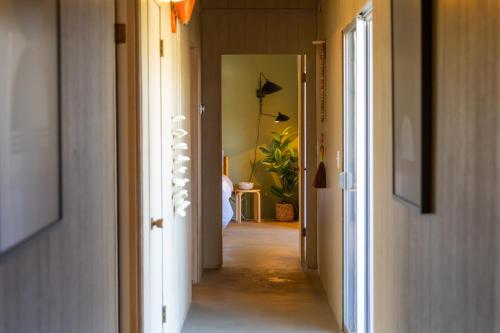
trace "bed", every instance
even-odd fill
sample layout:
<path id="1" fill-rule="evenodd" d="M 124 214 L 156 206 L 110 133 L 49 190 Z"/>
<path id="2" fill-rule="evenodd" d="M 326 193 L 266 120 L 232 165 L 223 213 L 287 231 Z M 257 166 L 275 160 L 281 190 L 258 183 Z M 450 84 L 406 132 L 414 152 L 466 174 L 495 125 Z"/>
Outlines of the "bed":
<path id="1" fill-rule="evenodd" d="M 224 155 L 223 160 L 222 185 L 222 228 L 225 229 L 228 225 L 232 219 L 234 212 L 230 200 L 234 187 L 232 182 L 228 175 L 228 157 Z"/>

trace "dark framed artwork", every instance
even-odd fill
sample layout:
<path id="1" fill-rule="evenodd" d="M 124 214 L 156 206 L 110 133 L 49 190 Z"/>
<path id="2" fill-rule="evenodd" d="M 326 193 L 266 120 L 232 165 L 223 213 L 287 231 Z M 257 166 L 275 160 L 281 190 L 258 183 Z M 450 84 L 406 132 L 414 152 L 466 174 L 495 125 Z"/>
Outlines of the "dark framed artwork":
<path id="1" fill-rule="evenodd" d="M 0 2 L 0 255 L 41 231 L 61 218 L 61 168 L 60 97 L 59 0 L 6 0 Z"/>
<path id="2" fill-rule="evenodd" d="M 433 101 L 433 40 L 432 33 L 433 21 L 432 0 L 392 0 L 392 48 L 393 106 L 393 194 L 399 200 L 418 209 L 422 213 L 429 213 L 432 209 L 432 123 Z"/>

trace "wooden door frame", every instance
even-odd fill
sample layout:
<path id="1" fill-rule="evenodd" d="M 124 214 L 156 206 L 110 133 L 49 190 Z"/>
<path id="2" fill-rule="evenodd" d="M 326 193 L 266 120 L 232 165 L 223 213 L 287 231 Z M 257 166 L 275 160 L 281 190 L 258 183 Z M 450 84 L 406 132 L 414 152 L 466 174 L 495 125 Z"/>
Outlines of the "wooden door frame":
<path id="1" fill-rule="evenodd" d="M 300 226 L 299 237 L 300 249 L 301 265 L 304 269 L 308 269 L 307 257 L 306 240 L 307 213 L 305 213 L 307 210 L 307 176 L 306 172 L 307 160 L 307 144 L 306 140 L 307 130 L 307 124 L 306 113 L 307 103 L 306 84 L 304 81 L 304 75 L 307 75 L 307 55 L 297 54 L 297 94 L 298 98 L 297 102 L 298 110 L 299 155 L 299 186 L 298 190 L 299 206 L 299 220 Z"/>
<path id="2" fill-rule="evenodd" d="M 139 0 L 115 0 L 115 23 L 124 25 L 125 42 L 116 44 L 116 97 L 117 117 L 118 199 L 118 257 L 119 313 L 119 332 L 124 333 L 140 333 L 142 328 L 142 287 L 141 268 L 142 264 L 141 213 L 141 186 L 140 175 L 141 171 L 140 136 L 140 78 L 138 30 L 139 24 Z"/>
<path id="3" fill-rule="evenodd" d="M 292 55 L 297 57 L 296 67 L 297 77 L 297 104 L 298 126 L 299 176 L 298 196 L 299 198 L 299 218 L 300 228 L 298 237 L 300 253 L 301 265 L 305 270 L 310 269 L 317 269 L 317 227 L 315 221 L 311 219 L 307 211 L 312 205 L 307 197 L 312 195 L 313 190 L 308 190 L 308 180 L 310 177 L 307 172 L 308 159 L 311 149 L 311 144 L 307 141 L 308 137 L 307 132 L 316 137 L 316 128 L 308 125 L 308 116 L 307 111 L 309 98 L 316 98 L 314 96 L 308 97 L 307 91 L 308 75 L 308 57 L 311 57 L 306 53 L 288 53 L 278 52 L 276 53 L 257 53 L 264 56 Z M 219 57 L 219 65 L 220 71 L 222 74 L 222 57 L 228 55 L 252 55 L 256 53 L 251 52 L 244 52 L 240 53 L 235 53 L 221 54 Z M 222 97 L 222 79 L 220 78 L 219 91 Z M 223 133 L 222 122 L 218 125 L 219 133 Z M 223 248 L 222 232 L 221 228 L 221 248 Z M 310 221 L 311 228 L 307 228 L 308 221 Z M 221 257 L 221 264 L 224 260 L 223 255 Z"/>
<path id="4" fill-rule="evenodd" d="M 192 250 L 192 282 L 196 284 L 201 281 L 203 270 L 202 245 L 202 221 L 201 223 L 202 212 L 201 179 L 202 181 L 201 136 L 202 136 L 201 129 L 202 125 L 201 112 L 201 51 L 200 47 L 190 46 L 190 82 L 191 86 L 190 109 L 191 154 L 193 157 L 191 161 L 191 189 L 192 213 L 191 218 L 192 242 L 191 246 Z"/>
<path id="5" fill-rule="evenodd" d="M 316 9 L 299 9 L 291 11 L 284 9 L 202 9 L 201 17 L 202 41 L 202 102 L 205 107 L 202 123 L 202 156 L 203 170 L 202 189 L 203 213 L 202 245 L 204 269 L 216 269 L 222 267 L 222 234 L 221 229 L 222 209 L 220 202 L 222 193 L 220 159 L 222 149 L 221 120 L 221 56 L 225 54 L 307 54 L 307 68 L 310 69 L 307 79 L 307 111 L 308 137 L 306 138 L 307 154 L 307 164 L 312 172 L 308 172 L 307 185 L 310 189 L 314 178 L 314 170 L 317 166 L 316 131 L 316 48 L 311 42 L 317 38 L 316 29 Z M 307 205 L 308 222 L 307 235 L 307 266 L 311 269 L 317 268 L 317 238 L 316 191 L 310 190 Z M 298 33 L 291 33 L 287 39 L 280 37 L 285 28 Z M 257 22 L 268 29 L 253 29 L 254 25 L 247 22 Z M 279 15 L 283 19 L 276 19 Z"/>
<path id="6" fill-rule="evenodd" d="M 294 55 L 301 58 L 302 65 L 297 64 L 298 77 L 298 111 L 300 115 L 298 127 L 302 127 L 304 123 L 307 134 L 306 136 L 303 129 L 300 134 L 300 141 L 302 145 L 299 150 L 304 162 L 299 166 L 301 170 L 300 174 L 304 189 L 311 189 L 305 192 L 306 198 L 300 210 L 300 223 L 302 228 L 305 221 L 307 228 L 299 231 L 301 263 L 304 269 L 317 269 L 317 231 L 316 208 L 316 192 L 312 190 L 312 185 L 316 163 L 316 116 L 314 112 L 306 112 L 310 109 L 314 110 L 316 91 L 315 85 L 316 75 L 315 71 L 316 65 L 316 55 L 312 52 L 300 52 L 295 51 L 285 52 L 255 52 L 251 50 L 245 50 L 240 52 L 222 53 L 218 54 L 215 68 L 218 70 L 217 75 L 208 85 L 206 77 L 215 77 L 207 75 L 202 77 L 202 94 L 205 104 L 207 99 L 207 86 L 211 87 L 211 93 L 219 97 L 219 103 L 222 95 L 222 82 L 221 78 L 222 68 L 222 56 L 227 55 Z M 208 256 L 212 257 L 216 251 L 220 261 L 214 266 L 209 266 L 204 263 L 203 269 L 217 269 L 222 267 L 223 259 L 222 253 L 223 249 L 222 228 L 217 229 L 217 241 L 207 242 L 208 234 L 213 230 L 207 230 L 207 210 L 222 210 L 220 205 L 216 207 L 204 207 L 202 213 L 204 218 L 203 225 L 202 250 L 205 261 Z M 208 152 L 208 148 L 205 142 L 202 146 L 202 154 L 206 154 L 202 160 L 204 171 L 206 173 L 209 166 L 216 164 L 207 162 L 206 156 L 214 154 Z M 222 123 L 220 118 L 217 126 L 210 126 L 213 134 L 216 129 L 218 134 L 222 137 Z M 207 188 L 215 189 L 204 184 L 201 194 L 207 196 Z M 203 128 L 208 128 L 206 116 L 202 120 Z M 222 118 L 222 110 L 220 106 L 218 116 Z M 206 183 L 207 179 L 205 174 L 201 182 Z M 220 181 L 216 189 L 222 190 Z M 307 167 L 312 167 L 313 171 L 307 172 Z M 301 89 L 305 79 L 305 90 Z M 202 73 L 206 69 L 202 66 Z M 222 142 L 219 150 L 222 151 Z M 303 98 L 305 103 L 299 100 Z M 203 204 L 207 201 L 203 198 Z M 213 84 L 214 80 L 219 82 Z M 305 210 L 306 214 L 302 215 Z"/>

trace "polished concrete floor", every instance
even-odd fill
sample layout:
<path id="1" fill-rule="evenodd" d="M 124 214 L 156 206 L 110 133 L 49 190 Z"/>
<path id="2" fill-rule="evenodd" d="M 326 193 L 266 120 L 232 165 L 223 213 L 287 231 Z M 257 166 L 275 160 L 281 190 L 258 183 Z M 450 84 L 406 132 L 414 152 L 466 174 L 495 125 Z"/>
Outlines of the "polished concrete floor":
<path id="1" fill-rule="evenodd" d="M 218 332 L 273 332 L 333 332 L 333 320 L 326 296 L 321 286 L 316 272 L 305 272 L 301 269 L 299 251 L 299 223 L 286 223 L 264 222 L 260 224 L 248 222 L 240 225 L 232 223 L 224 232 L 224 264 L 222 269 L 206 272 L 202 282 L 193 288 L 193 302 L 183 329 L 183 333 Z"/>

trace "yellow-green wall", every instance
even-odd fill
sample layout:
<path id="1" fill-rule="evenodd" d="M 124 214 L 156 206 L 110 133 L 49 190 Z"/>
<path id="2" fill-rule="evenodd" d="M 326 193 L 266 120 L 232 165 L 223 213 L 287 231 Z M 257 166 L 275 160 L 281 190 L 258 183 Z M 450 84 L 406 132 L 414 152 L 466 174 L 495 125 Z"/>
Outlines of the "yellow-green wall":
<path id="1" fill-rule="evenodd" d="M 225 155 L 229 157 L 229 175 L 232 181 L 236 184 L 241 181 L 247 181 L 250 175 L 258 126 L 259 101 L 256 97 L 256 91 L 259 85 L 259 73 L 263 72 L 269 80 L 280 85 L 283 89 L 276 93 L 265 97 L 263 103 L 263 112 L 270 114 L 284 113 L 290 117 L 289 121 L 281 123 L 275 123 L 273 118 L 265 116 L 261 117 L 260 132 L 258 145 L 270 143 L 272 131 L 280 131 L 287 127 L 291 127 L 290 133 L 297 133 L 298 129 L 297 74 L 297 55 L 223 55 L 222 60 L 222 141 Z M 274 180 L 257 161 L 253 180 L 257 187 L 262 188 L 262 218 L 274 218 L 274 205 L 278 200 L 268 191 Z M 256 157 L 258 162 L 263 156 L 259 150 Z M 297 148 L 297 139 L 293 144 Z"/>

